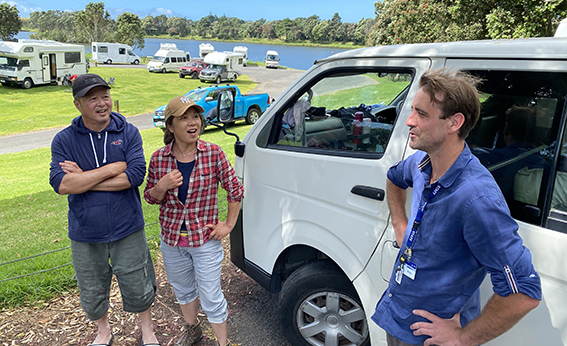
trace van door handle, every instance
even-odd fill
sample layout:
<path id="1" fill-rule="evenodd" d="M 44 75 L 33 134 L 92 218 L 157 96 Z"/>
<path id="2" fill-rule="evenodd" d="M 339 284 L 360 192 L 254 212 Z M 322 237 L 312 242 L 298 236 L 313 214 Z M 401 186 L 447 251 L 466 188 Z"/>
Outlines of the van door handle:
<path id="1" fill-rule="evenodd" d="M 360 185 L 356 185 L 351 189 L 351 193 L 364 197 L 382 201 L 384 200 L 385 193 L 383 189 L 372 187 Z"/>

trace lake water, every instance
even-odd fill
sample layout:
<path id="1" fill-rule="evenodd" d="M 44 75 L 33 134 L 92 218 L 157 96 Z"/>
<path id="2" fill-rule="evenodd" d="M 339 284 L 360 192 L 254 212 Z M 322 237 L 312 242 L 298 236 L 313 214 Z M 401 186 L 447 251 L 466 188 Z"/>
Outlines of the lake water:
<path id="1" fill-rule="evenodd" d="M 178 48 L 187 52 L 193 57 L 199 57 L 199 45 L 202 43 L 211 43 L 214 47 L 215 51 L 232 51 L 235 46 L 244 46 L 248 48 L 248 61 L 264 61 L 267 50 L 275 50 L 279 53 L 280 61 L 280 65 L 292 68 L 306 70 L 310 68 L 317 59 L 321 59 L 340 52 L 346 51 L 348 49 L 311 47 L 261 44 L 251 43 L 223 42 L 213 42 L 192 40 L 170 39 L 145 38 L 145 48 L 141 49 L 135 49 L 134 52 L 140 56 L 152 56 L 159 48 L 161 43 L 172 43 L 176 44 Z M 25 39 L 29 38 L 29 32 L 20 32 L 17 36 L 18 39 Z M 85 46 L 87 54 L 91 52 L 91 46 Z"/>

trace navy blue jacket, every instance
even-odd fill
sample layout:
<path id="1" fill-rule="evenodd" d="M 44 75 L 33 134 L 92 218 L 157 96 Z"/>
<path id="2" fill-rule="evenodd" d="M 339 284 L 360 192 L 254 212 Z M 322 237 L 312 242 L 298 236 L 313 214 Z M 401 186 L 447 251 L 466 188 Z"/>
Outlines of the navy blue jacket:
<path id="1" fill-rule="evenodd" d="M 74 162 L 84 171 L 92 170 L 117 161 L 124 161 L 128 164 L 125 172 L 131 185 L 130 188 L 120 191 L 90 191 L 80 194 L 69 194 L 68 233 L 70 239 L 80 242 L 93 243 L 104 243 L 116 241 L 125 237 L 140 229 L 144 226 L 144 221 L 138 188 L 144 180 L 146 169 L 141 136 L 137 128 L 131 124 L 120 114 L 112 112 L 109 125 L 100 133 L 86 128 L 83 124 L 81 115 L 74 119 L 71 125 L 58 133 L 54 138 L 51 145 L 52 157 L 50 168 L 50 184 L 57 193 L 62 180 L 65 174 L 58 163 L 66 160 Z"/>

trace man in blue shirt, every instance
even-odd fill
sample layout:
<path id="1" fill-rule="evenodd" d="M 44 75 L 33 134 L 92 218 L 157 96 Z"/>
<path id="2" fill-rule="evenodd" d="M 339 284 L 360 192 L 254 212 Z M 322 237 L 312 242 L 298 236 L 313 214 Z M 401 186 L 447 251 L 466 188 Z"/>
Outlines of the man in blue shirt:
<path id="1" fill-rule="evenodd" d="M 410 128 L 410 147 L 419 151 L 388 170 L 387 198 L 397 243 L 402 245 L 387 289 L 378 303 L 372 319 L 387 332 L 388 346 L 409 345 L 478 345 L 489 341 L 504 333 L 539 304 L 541 297 L 540 279 L 533 267 L 529 250 L 524 247 L 517 231 L 518 225 L 511 217 L 503 195 L 491 175 L 470 152 L 465 140 L 478 119 L 480 111 L 476 79 L 465 73 L 445 70 L 435 71 L 429 70 L 420 78 L 420 87 L 413 100 L 411 113 L 405 124 Z M 488 271 L 491 275 L 494 294 L 481 312 L 479 287 Z M 405 213 L 406 189 L 413 187 L 412 206 L 410 218 Z"/>

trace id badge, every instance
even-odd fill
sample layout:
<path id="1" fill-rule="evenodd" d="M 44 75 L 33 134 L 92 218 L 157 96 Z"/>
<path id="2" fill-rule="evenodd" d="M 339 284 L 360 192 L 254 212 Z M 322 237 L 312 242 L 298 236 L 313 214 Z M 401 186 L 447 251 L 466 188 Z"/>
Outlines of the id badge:
<path id="1" fill-rule="evenodd" d="M 403 268 L 403 274 L 413 280 L 415 279 L 415 277 L 417 269 L 417 265 L 413 262 L 410 261 L 406 263 Z"/>
<path id="2" fill-rule="evenodd" d="M 403 272 L 402 268 L 398 267 L 396 270 L 395 275 L 395 280 L 397 284 L 401 284 L 403 276 Z"/>

